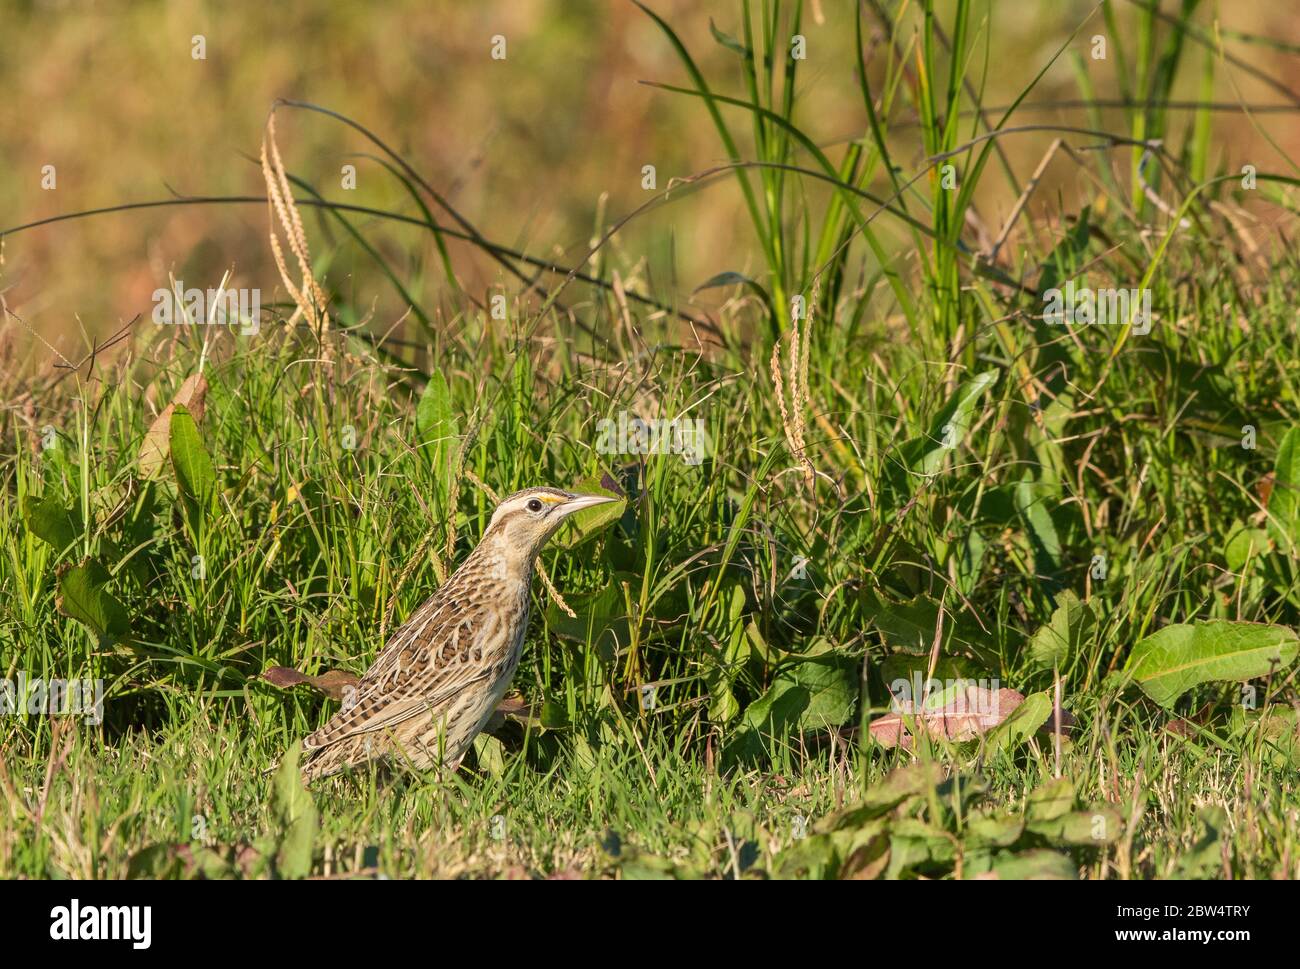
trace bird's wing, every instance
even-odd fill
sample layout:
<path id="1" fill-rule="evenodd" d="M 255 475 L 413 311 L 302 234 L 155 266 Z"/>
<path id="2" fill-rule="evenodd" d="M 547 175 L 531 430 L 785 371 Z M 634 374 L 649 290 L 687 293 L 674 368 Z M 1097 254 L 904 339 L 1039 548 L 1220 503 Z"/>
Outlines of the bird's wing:
<path id="1" fill-rule="evenodd" d="M 441 589 L 417 608 L 391 636 L 357 686 L 360 695 L 387 681 L 404 682 L 418 664 L 422 649 L 432 645 L 439 631 L 447 627 L 454 618 L 453 612 L 459 611 L 460 603 Z"/>
<path id="2" fill-rule="evenodd" d="M 431 696 L 412 696 L 387 702 L 377 707 L 365 709 L 358 706 L 337 715 L 320 731 L 312 735 L 312 741 L 319 740 L 319 746 L 332 744 L 356 735 L 388 730 L 417 715 L 436 711 L 450 699 L 458 695 L 469 685 L 488 676 L 490 671 L 479 668 L 457 682 L 448 683 Z"/>
<path id="3" fill-rule="evenodd" d="M 456 596 L 454 588 L 445 587 L 419 607 L 393 635 L 346 702 L 344 707 L 324 726 L 305 739 L 304 746 L 312 748 L 325 746 L 355 735 L 390 728 L 422 712 L 435 712 L 473 683 L 491 674 L 489 664 L 468 661 L 479 646 L 491 639 L 494 630 L 469 622 L 462 599 Z M 491 624 L 494 618 L 480 615 Z"/>

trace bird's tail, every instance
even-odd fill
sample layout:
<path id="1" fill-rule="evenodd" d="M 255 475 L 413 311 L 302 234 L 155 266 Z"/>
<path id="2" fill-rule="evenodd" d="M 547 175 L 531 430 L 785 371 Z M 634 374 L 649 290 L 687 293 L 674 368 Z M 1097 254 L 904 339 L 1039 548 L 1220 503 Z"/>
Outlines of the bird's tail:
<path id="1" fill-rule="evenodd" d="M 353 745 L 346 742 L 305 749 L 299 766 L 304 783 L 308 783 L 341 772 L 353 763 Z"/>
<path id="2" fill-rule="evenodd" d="M 309 736 L 303 742 L 303 748 L 299 763 L 300 774 L 304 783 L 308 783 L 319 778 L 337 773 L 347 766 L 346 758 L 338 748 L 345 745 L 334 745 L 314 747 L 308 746 L 313 736 Z M 263 776 L 271 776 L 279 771 L 283 763 L 283 757 L 277 759 L 261 772 Z"/>

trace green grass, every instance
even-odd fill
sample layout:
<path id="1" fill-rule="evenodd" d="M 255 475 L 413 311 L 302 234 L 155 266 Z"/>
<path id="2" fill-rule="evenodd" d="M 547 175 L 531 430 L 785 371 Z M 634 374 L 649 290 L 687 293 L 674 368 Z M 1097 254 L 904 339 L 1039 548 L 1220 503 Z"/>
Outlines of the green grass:
<path id="1" fill-rule="evenodd" d="M 29 877 L 171 875 L 887 876 L 1296 877 L 1295 650 L 1249 669 L 1236 661 L 1162 698 L 1143 674 L 1198 658 L 1193 646 L 1156 661 L 1143 641 L 1167 625 L 1202 621 L 1298 625 L 1300 602 L 1293 543 L 1300 537 L 1295 260 L 1282 248 L 1253 263 L 1213 200 L 1234 201 L 1228 180 L 1192 193 L 1187 170 L 1217 178 L 1200 120 L 1166 151 L 1181 179 L 1146 182 L 1191 217 L 1179 230 L 1118 176 L 1130 146 L 1105 167 L 1089 206 L 1013 233 L 996 266 L 978 260 L 967 220 L 983 178 L 1016 176 L 956 121 L 979 102 L 988 28 L 978 6 L 961 2 L 945 30 L 922 3 L 916 51 L 906 51 L 913 21 L 892 23 L 884 76 L 863 80 L 867 135 L 832 161 L 799 132 L 793 77 L 742 51 L 772 44 L 801 14 L 771 2 L 745 7 L 738 39 L 759 170 L 737 170 L 767 267 L 700 332 L 607 286 L 551 291 L 577 308 L 512 298 L 502 320 L 462 299 L 454 316 L 426 313 L 421 345 L 386 347 L 353 327 L 318 336 L 276 314 L 254 337 L 212 327 L 135 327 L 126 352 L 49 383 L 7 414 L 0 477 L 0 663 L 5 677 L 103 678 L 108 696 L 102 725 L 31 714 L 1 718 L 0 875 Z M 316 820 L 277 760 L 337 707 L 307 686 L 280 691 L 259 678 L 268 667 L 362 672 L 386 638 L 478 540 L 497 494 L 528 485 L 587 486 L 602 479 L 629 496 L 623 517 L 593 536 L 560 535 L 541 559 L 576 619 L 535 586 L 534 618 L 515 685 L 525 700 L 457 775 L 366 773 L 313 787 Z M 1058 690 L 1076 723 L 1057 749 L 1040 716 L 1025 730 L 886 750 L 870 738 L 897 671 L 929 670 L 936 644 L 939 674 L 993 678 L 1042 705 Z M 1048 326 L 1038 292 L 1069 279 L 1091 286 L 1150 287 L 1156 323 L 1146 335 L 1121 326 Z M 705 460 L 599 453 L 599 421 L 628 416 L 702 419 L 710 443 Z M 187 378 L 201 372 L 209 387 L 200 420 L 171 419 L 169 460 L 149 479 L 137 461 L 147 431 Z M 1145 15 L 1134 89 L 1169 99 L 1185 38 L 1157 42 L 1167 26 Z M 896 98 L 918 112 L 926 166 L 897 173 L 901 136 L 888 129 Z M 735 109 L 691 66 L 689 89 L 714 115 L 728 156 L 745 158 L 722 115 Z M 644 286 L 633 259 L 604 249 L 599 272 Z M 360 320 L 369 304 L 332 292 L 338 320 Z M 1260 191 L 1285 204 L 1288 179 L 1260 171 Z M 1166 131 L 1167 115 L 1134 113 L 1132 132 Z M 943 187 L 938 163 L 959 160 L 956 196 Z M 401 287 L 401 268 L 370 247 L 389 284 Z M 789 318 L 795 294 L 813 308 L 810 321 Z M 1043 638 L 1060 607 L 1064 642 Z M 779 339 L 780 388 L 770 366 Z"/>

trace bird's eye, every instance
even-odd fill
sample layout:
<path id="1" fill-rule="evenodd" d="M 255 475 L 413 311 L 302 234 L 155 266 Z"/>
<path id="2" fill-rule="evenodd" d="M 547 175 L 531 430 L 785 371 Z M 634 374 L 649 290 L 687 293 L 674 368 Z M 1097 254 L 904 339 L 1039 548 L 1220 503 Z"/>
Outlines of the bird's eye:
<path id="1" fill-rule="evenodd" d="M 529 501 L 526 507 L 528 511 L 535 513 L 542 511 L 543 505 L 539 499 L 534 498 Z"/>

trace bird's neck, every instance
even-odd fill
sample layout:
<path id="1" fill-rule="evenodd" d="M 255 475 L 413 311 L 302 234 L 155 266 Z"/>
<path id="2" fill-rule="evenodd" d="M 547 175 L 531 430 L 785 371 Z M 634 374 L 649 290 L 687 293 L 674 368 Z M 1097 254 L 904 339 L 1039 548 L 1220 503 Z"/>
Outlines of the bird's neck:
<path id="1" fill-rule="evenodd" d="M 531 549 L 524 550 L 489 531 L 465 561 L 462 570 L 469 571 L 506 583 L 521 583 L 526 587 L 530 584 L 533 573 L 535 555 Z"/>

